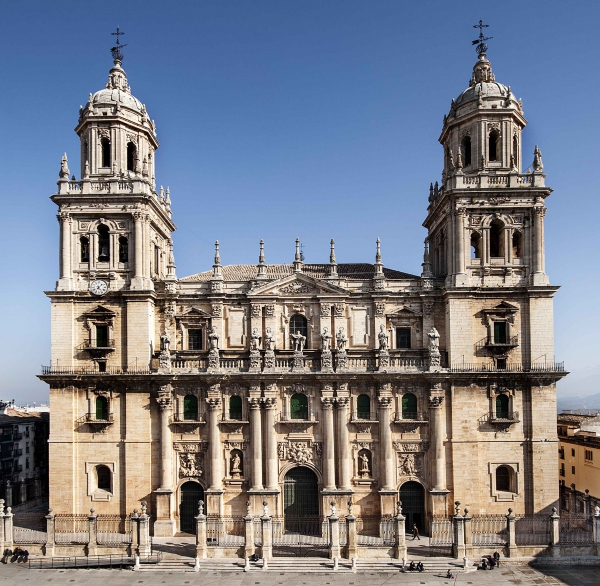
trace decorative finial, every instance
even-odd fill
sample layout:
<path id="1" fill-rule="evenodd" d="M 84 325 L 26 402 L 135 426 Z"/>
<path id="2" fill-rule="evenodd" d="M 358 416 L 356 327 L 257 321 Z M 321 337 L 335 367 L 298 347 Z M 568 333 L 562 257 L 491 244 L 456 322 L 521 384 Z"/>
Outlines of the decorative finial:
<path id="1" fill-rule="evenodd" d="M 402 503 L 403 502 L 399 501 L 396 503 L 397 509 L 397 515 L 400 516 L 402 515 Z"/>
<path id="2" fill-rule="evenodd" d="M 198 503 L 198 515 L 200 516 L 204 514 L 204 502 L 203 500 L 199 500 Z"/>
<path id="3" fill-rule="evenodd" d="M 214 265 L 212 266 L 221 266 L 220 252 L 219 249 L 219 240 L 215 241 L 215 250 Z"/>
<path id="4" fill-rule="evenodd" d="M 260 248 L 259 252 L 258 269 L 258 273 L 257 278 L 262 279 L 267 279 L 266 269 L 264 249 L 264 240 L 261 239 L 259 244 Z"/>
<path id="5" fill-rule="evenodd" d="M 334 239 L 331 239 L 330 244 L 330 259 L 329 276 L 333 278 L 337 278 L 338 274 L 337 273 L 337 264 L 335 254 L 335 246 Z"/>
<path id="6" fill-rule="evenodd" d="M 533 166 L 534 172 L 541 172 L 543 169 L 542 156 L 541 151 L 536 144 L 534 151 L 534 155 Z"/>
<path id="7" fill-rule="evenodd" d="M 295 246 L 296 246 L 295 251 L 295 256 L 293 266 L 294 272 L 298 273 L 302 272 L 303 256 L 301 252 L 301 248 L 300 239 L 296 237 Z"/>
<path id="8" fill-rule="evenodd" d="M 60 179 L 63 180 L 67 180 L 69 179 L 70 171 L 69 171 L 67 155 L 65 152 L 61 159 L 61 166 L 59 174 Z"/>
<path id="9" fill-rule="evenodd" d="M 124 32 L 120 31 L 120 27 L 117 27 L 116 32 L 112 32 L 111 35 L 116 36 L 117 38 L 115 46 L 111 48 L 111 53 L 116 65 L 117 61 L 122 62 L 124 57 L 121 49 L 128 45 L 126 44 L 121 44 L 119 37 L 125 34 Z"/>
<path id="10" fill-rule="evenodd" d="M 476 52 L 481 56 L 486 54 L 488 47 L 484 42 L 491 39 L 494 37 L 484 37 L 482 30 L 489 27 L 489 25 L 485 24 L 484 25 L 481 19 L 478 24 L 473 26 L 473 28 L 479 28 L 480 31 L 478 39 L 472 41 L 472 45 L 477 45 Z"/>
<path id="11" fill-rule="evenodd" d="M 376 263 L 381 263 L 381 242 L 379 236 L 376 240 Z"/>
<path id="12" fill-rule="evenodd" d="M 168 208 L 171 204 L 170 194 L 170 190 L 168 186 L 167 186 L 165 194 L 165 203 Z"/>

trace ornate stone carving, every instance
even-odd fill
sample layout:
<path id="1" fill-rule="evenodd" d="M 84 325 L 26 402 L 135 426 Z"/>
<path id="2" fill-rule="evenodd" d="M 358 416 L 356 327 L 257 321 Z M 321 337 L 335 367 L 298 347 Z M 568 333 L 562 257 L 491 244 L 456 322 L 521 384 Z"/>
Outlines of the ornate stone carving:
<path id="1" fill-rule="evenodd" d="M 407 443 L 399 441 L 393 441 L 393 448 L 398 452 L 412 453 L 419 452 L 426 452 L 429 446 L 427 442 L 413 443 Z"/>
<path id="2" fill-rule="evenodd" d="M 215 317 L 219 318 L 223 316 L 222 315 L 223 308 L 222 304 L 216 303 L 218 304 L 211 304 L 212 316 Z"/>
<path id="3" fill-rule="evenodd" d="M 211 397 L 206 399 L 206 402 L 208 407 L 210 411 L 215 411 L 220 409 L 222 404 L 222 402 L 221 398 L 215 397 Z"/>
<path id="4" fill-rule="evenodd" d="M 431 396 L 428 398 L 429 402 L 429 407 L 434 408 L 440 407 L 442 405 L 443 401 L 444 398 L 440 396 Z"/>
<path id="5" fill-rule="evenodd" d="M 261 316 L 262 311 L 261 310 L 261 306 L 257 304 L 251 304 L 251 317 L 254 318 L 260 318 Z"/>
<path id="6" fill-rule="evenodd" d="M 345 303 L 335 303 L 334 306 L 334 313 L 335 317 L 344 317 L 345 307 Z"/>
<path id="7" fill-rule="evenodd" d="M 423 304 L 424 317 L 428 318 L 432 316 L 434 311 L 434 302 L 432 301 L 425 301 Z"/>
<path id="8" fill-rule="evenodd" d="M 179 478 L 199 477 L 203 474 L 202 467 L 202 453 L 186 452 L 181 452 L 179 455 Z"/>
<path id="9" fill-rule="evenodd" d="M 384 396 L 378 396 L 377 399 L 379 406 L 385 409 L 390 408 L 391 406 L 392 401 L 392 397 Z"/>
<path id="10" fill-rule="evenodd" d="M 176 312 L 176 302 L 175 300 L 165 301 L 165 317 L 169 318 L 173 318 L 175 316 Z"/>
<path id="11" fill-rule="evenodd" d="M 383 317 L 385 313 L 385 303 L 383 302 L 379 302 L 375 303 L 375 316 L 379 317 Z"/>
<path id="12" fill-rule="evenodd" d="M 398 460 L 398 470 L 400 476 L 411 477 L 419 476 L 422 472 L 423 468 L 422 461 L 422 456 L 418 454 L 410 453 L 399 455 Z"/>
<path id="13" fill-rule="evenodd" d="M 265 312 L 265 316 L 268 317 L 274 317 L 275 315 L 275 305 L 273 304 L 268 304 L 264 306 Z"/>
<path id="14" fill-rule="evenodd" d="M 223 282 L 220 280 L 214 280 L 216 281 L 211 281 L 210 285 L 211 287 L 211 292 L 214 293 L 222 293 L 223 291 Z"/>
<path id="15" fill-rule="evenodd" d="M 380 351 L 387 350 L 389 349 L 389 345 L 387 332 L 385 330 L 385 326 L 386 325 L 382 324 L 380 326 L 380 330 L 378 334 L 378 339 L 379 349 Z"/>
<path id="16" fill-rule="evenodd" d="M 320 459 L 322 452 L 322 443 L 313 443 L 301 441 L 299 442 L 278 442 L 278 456 L 280 460 L 286 460 L 298 464 L 313 464 L 316 459 Z"/>
<path id="17" fill-rule="evenodd" d="M 308 293 L 314 291 L 313 287 L 301 281 L 296 280 L 284 286 L 279 288 L 279 294 L 290 295 L 301 294 Z"/>
<path id="18" fill-rule="evenodd" d="M 432 327 L 428 334 L 427 333 L 429 340 L 428 344 L 429 358 L 429 371 L 439 371 L 441 368 L 441 357 L 439 349 L 439 341 L 440 337 L 439 333 L 435 327 Z"/>
<path id="19" fill-rule="evenodd" d="M 172 394 L 173 388 L 170 384 L 166 384 L 168 385 L 161 386 L 158 392 L 158 395 L 156 399 L 158 404 L 161 411 L 164 411 L 172 408 Z"/>
<path id="20" fill-rule="evenodd" d="M 322 317 L 330 317 L 331 315 L 331 304 L 321 304 L 320 308 L 320 312 Z"/>

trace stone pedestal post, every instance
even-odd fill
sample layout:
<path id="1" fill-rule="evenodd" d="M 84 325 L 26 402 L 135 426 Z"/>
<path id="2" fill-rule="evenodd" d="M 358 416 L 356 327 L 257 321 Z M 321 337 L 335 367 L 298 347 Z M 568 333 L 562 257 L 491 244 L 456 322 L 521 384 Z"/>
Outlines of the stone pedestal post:
<path id="1" fill-rule="evenodd" d="M 203 504 L 199 504 L 199 514 L 195 517 L 196 521 L 196 558 L 201 559 L 206 559 L 207 555 L 207 518 L 203 511 Z"/>
<path id="2" fill-rule="evenodd" d="M 335 463 L 334 440 L 333 403 L 333 399 L 329 397 L 322 397 L 323 439 L 323 486 L 324 490 L 335 490 Z"/>
<path id="3" fill-rule="evenodd" d="M 171 515 L 171 500 L 173 492 L 172 488 L 173 478 L 173 466 L 172 455 L 173 451 L 171 433 L 169 426 L 173 406 L 172 395 L 172 386 L 168 384 L 160 387 L 157 398 L 156 398 L 160 411 L 161 437 L 161 483 L 160 488 L 155 491 L 156 499 L 156 519 L 154 527 L 154 534 L 157 536 L 172 536 L 174 533 L 174 525 Z"/>
<path id="4" fill-rule="evenodd" d="M 553 507 L 553 512 L 551 516 L 552 528 L 551 544 L 552 554 L 553 557 L 560 557 L 561 553 L 560 542 L 560 517 L 557 511 L 557 507 Z"/>
<path id="5" fill-rule="evenodd" d="M 13 538 L 13 516 L 11 507 L 7 507 L 6 512 L 4 515 L 4 532 L 5 546 L 10 549 L 12 549 L 14 543 Z"/>
<path id="6" fill-rule="evenodd" d="M 45 556 L 54 557 L 55 535 L 55 517 L 51 508 L 45 518 L 46 518 L 46 531 L 47 535 Z M 7 537 L 5 532 L 5 547 L 12 547 L 12 543 L 10 546 L 8 543 Z"/>
<path id="7" fill-rule="evenodd" d="M 401 560 L 407 557 L 407 551 L 405 537 L 406 533 L 405 526 L 405 519 L 400 510 L 394 518 L 395 539 L 394 552 L 394 559 Z"/>
<path id="8" fill-rule="evenodd" d="M 251 476 L 251 491 L 259 491 L 263 489 L 262 466 L 262 435 L 261 416 L 260 399 L 256 397 L 249 398 L 250 420 L 250 434 Z"/>
<path id="9" fill-rule="evenodd" d="M 347 530 L 347 559 L 354 559 L 358 557 L 357 533 L 356 522 L 356 517 L 350 514 L 346 516 Z"/>
<path id="10" fill-rule="evenodd" d="M 139 556 L 139 516 L 136 508 L 129 518 L 130 520 L 131 542 L 131 555 L 138 554 Z"/>
<path id="11" fill-rule="evenodd" d="M 593 519 L 593 537 L 595 548 L 595 555 L 600 557 L 600 507 L 595 507 Z"/>
<path id="12" fill-rule="evenodd" d="M 464 519 L 460 512 L 460 503 L 456 502 L 456 514 L 453 518 L 453 554 L 455 558 L 462 559 L 465 555 L 464 525 Z"/>
<path id="13" fill-rule="evenodd" d="M 392 448 L 391 419 L 390 413 L 392 400 L 392 396 L 378 396 L 379 408 L 379 421 L 380 443 L 380 485 L 382 490 L 387 491 L 395 491 L 395 465 Z"/>
<path id="14" fill-rule="evenodd" d="M 328 517 L 329 523 L 329 559 L 339 559 L 341 555 L 340 544 L 339 517 L 333 514 Z"/>
<path id="15" fill-rule="evenodd" d="M 88 517 L 88 530 L 89 534 L 88 543 L 88 555 L 97 555 L 97 516 L 94 509 L 92 508 Z"/>
<path id="16" fill-rule="evenodd" d="M 150 526 L 150 518 L 146 512 L 146 505 L 145 501 L 142 501 L 142 512 L 139 518 L 139 556 L 149 556 L 151 553 Z"/>
<path id="17" fill-rule="evenodd" d="M 262 556 L 264 560 L 272 559 L 272 518 L 267 515 L 261 517 L 262 541 Z"/>
<path id="18" fill-rule="evenodd" d="M 11 482 L 7 480 L 5 491 L 5 505 L 7 508 L 13 506 L 12 499 L 12 487 Z"/>
<path id="19" fill-rule="evenodd" d="M 255 553 L 254 528 L 254 520 L 252 515 L 248 513 L 248 515 L 244 517 L 245 536 L 245 540 L 244 557 L 247 558 L 251 556 Z"/>
<path id="20" fill-rule="evenodd" d="M 345 397 L 338 397 L 337 402 L 338 426 L 338 437 L 339 481 L 339 486 L 340 490 L 351 491 L 351 467 L 349 450 L 348 415 L 349 398 Z"/>
<path id="21" fill-rule="evenodd" d="M 518 551 L 516 542 L 515 519 L 512 509 L 509 508 L 507 516 L 506 515 L 507 521 L 508 545 L 507 544 L 508 554 L 507 552 L 508 557 L 518 557 Z"/>
<path id="22" fill-rule="evenodd" d="M 5 541 L 4 538 L 4 521 L 3 523 L 4 515 L 4 500 L 0 498 L 0 553 L 1 555 L 4 550 Z"/>
<path id="23" fill-rule="evenodd" d="M 266 489 L 270 491 L 279 491 L 279 481 L 278 477 L 279 473 L 279 465 L 277 450 L 277 440 L 275 416 L 276 412 L 277 400 L 275 397 L 269 397 L 264 399 L 265 413 L 266 463 Z"/>
<path id="24" fill-rule="evenodd" d="M 473 558 L 472 532 L 472 517 L 467 513 L 469 512 L 468 508 L 465 508 L 464 518 L 463 516 L 464 532 L 465 556 L 468 558 Z"/>

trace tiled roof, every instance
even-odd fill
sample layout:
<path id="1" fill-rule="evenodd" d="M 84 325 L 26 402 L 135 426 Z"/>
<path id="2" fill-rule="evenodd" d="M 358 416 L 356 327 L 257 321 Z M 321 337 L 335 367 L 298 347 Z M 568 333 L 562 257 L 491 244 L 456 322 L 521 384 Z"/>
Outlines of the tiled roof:
<path id="1" fill-rule="evenodd" d="M 375 268 L 373 264 L 365 263 L 357 263 L 355 264 L 337 264 L 337 271 L 340 279 L 359 280 L 368 280 L 374 278 Z M 248 281 L 256 279 L 258 270 L 257 265 L 244 264 L 246 265 L 227 265 L 222 267 L 223 276 L 225 281 Z M 280 265 L 266 265 L 266 271 L 268 279 L 273 280 L 284 278 L 293 274 L 293 264 L 282 264 Z M 329 264 L 303 264 L 302 274 L 318 279 L 324 279 L 329 276 Z M 420 277 L 391 269 L 383 268 L 385 279 L 394 280 L 408 280 L 416 279 Z M 206 282 L 211 279 L 213 271 L 209 270 L 180 279 L 181 282 Z"/>
<path id="2" fill-rule="evenodd" d="M 49 420 L 49 414 L 46 412 L 36 412 L 32 411 L 28 413 L 11 409 L 7 409 L 7 414 L 0 414 L 0 425 L 9 423 L 10 424 L 18 424 L 33 423 L 36 421 L 45 420 Z"/>

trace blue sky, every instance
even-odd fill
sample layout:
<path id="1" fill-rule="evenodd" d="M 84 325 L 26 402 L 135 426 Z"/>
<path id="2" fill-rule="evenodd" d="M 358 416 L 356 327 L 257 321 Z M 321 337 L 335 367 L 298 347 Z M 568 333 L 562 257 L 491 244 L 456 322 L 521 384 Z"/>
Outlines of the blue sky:
<path id="1" fill-rule="evenodd" d="M 546 218 L 547 268 L 552 283 L 562 285 L 555 302 L 556 361 L 564 361 L 572 374 L 558 386 L 561 393 L 589 394 L 600 390 L 595 382 L 600 374 L 598 291 L 598 185 L 600 88 L 595 27 L 600 17 L 599 2 L 505 1 L 499 3 L 428 1 L 233 1 L 173 2 L 106 0 L 100 4 L 65 1 L 58 3 L 20 1 L 3 4 L 3 90 L 0 96 L 0 191 L 4 220 L 1 237 L 3 278 L 0 303 L 3 334 L 0 338 L 0 397 L 26 402 L 47 400 L 47 387 L 34 377 L 49 360 L 50 306 L 42 291 L 53 289 L 58 270 L 58 225 L 49 195 L 54 192 L 62 153 L 68 152 L 71 170 L 78 173 L 76 125 L 79 105 L 104 86 L 111 63 L 109 50 L 117 24 L 125 33 L 124 67 L 134 94 L 145 103 L 158 128 L 157 183 L 170 186 L 177 231 L 174 238 L 177 275 L 182 277 L 211 267 L 214 241 L 219 238 L 223 263 L 256 263 L 259 239 L 265 239 L 267 263 L 292 262 L 296 236 L 302 239 L 307 262 L 327 262 L 330 238 L 335 238 L 338 262 L 374 262 L 375 239 L 380 236 L 385 266 L 413 273 L 420 271 L 428 185 L 441 177 L 442 151 L 437 139 L 451 100 L 467 86 L 476 55 L 470 43 L 479 33 L 472 27 L 480 18 L 491 25 L 488 55 L 497 79 L 522 98 L 528 125 L 524 133 L 523 161 L 528 165 L 536 143 L 542 150 L 548 184 L 554 188 Z"/>

